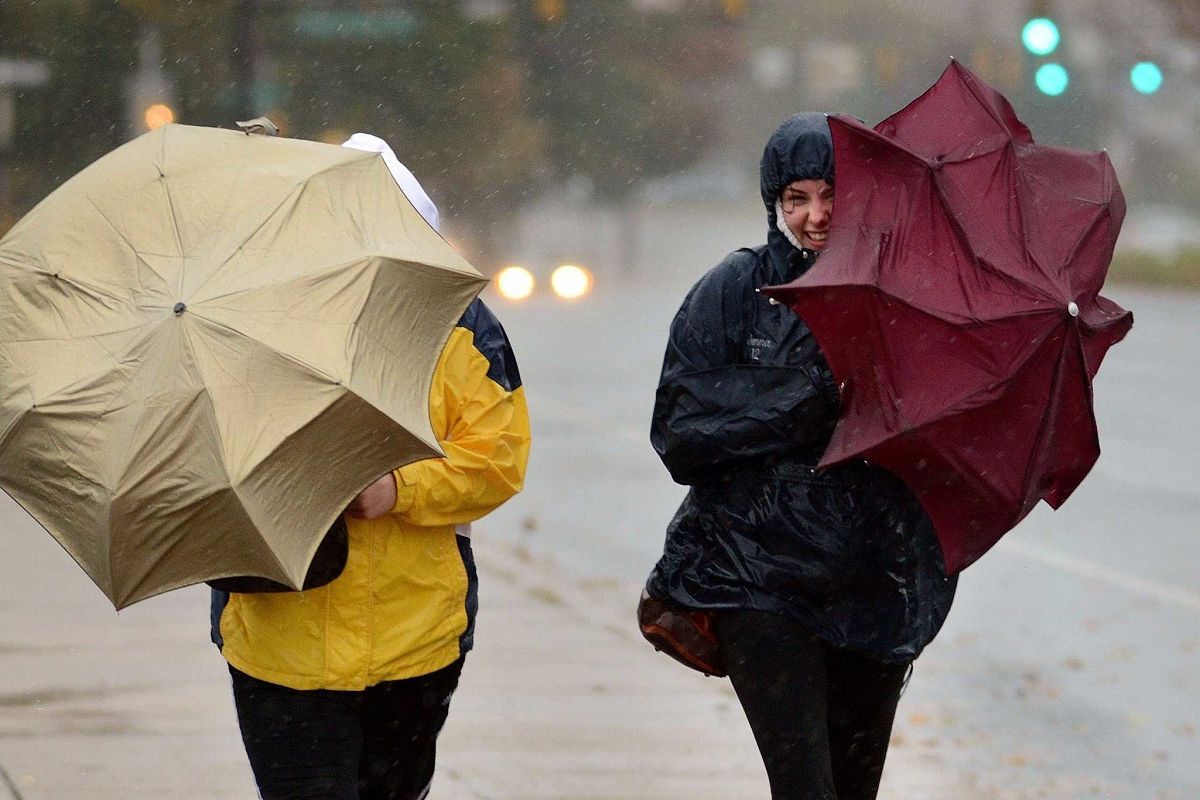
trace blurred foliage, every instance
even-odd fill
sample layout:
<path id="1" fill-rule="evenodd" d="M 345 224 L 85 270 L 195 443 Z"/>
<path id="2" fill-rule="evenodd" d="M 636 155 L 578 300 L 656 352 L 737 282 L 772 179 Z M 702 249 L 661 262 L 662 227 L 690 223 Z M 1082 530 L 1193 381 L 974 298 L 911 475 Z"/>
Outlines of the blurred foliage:
<path id="1" fill-rule="evenodd" d="M 138 28 L 130 38 L 134 41 L 152 28 L 161 36 L 163 70 L 173 83 L 172 102 L 177 120 L 188 124 L 230 127 L 233 118 L 243 118 L 235 106 L 236 86 L 234 32 L 239 23 L 236 0 L 205 0 L 201 2 L 171 2 L 167 0 L 118 0 L 138 20 Z"/>
<path id="2" fill-rule="evenodd" d="M 1200 5 L 1193 0 L 1164 0 L 1167 9 L 1173 16 L 1178 31 L 1184 35 L 1194 40 L 1200 41 Z"/>
<path id="3" fill-rule="evenodd" d="M 1200 248 L 1188 247 L 1169 253 L 1158 253 L 1136 250 L 1120 251 L 1115 254 L 1109 272 L 1109 278 L 1115 281 L 1147 285 L 1200 289 Z"/>
<path id="4" fill-rule="evenodd" d="M 526 5 L 519 18 L 533 110 L 546 127 L 552 175 L 560 179 L 585 175 L 601 199 L 618 202 L 629 196 L 645 179 L 678 172 L 701 158 L 714 128 L 717 109 L 694 85 L 693 77 L 717 78 L 737 60 L 739 41 L 732 25 L 712 2 L 691 2 L 685 14 L 614 14 L 604 3 L 558 2 Z"/>
<path id="5" fill-rule="evenodd" d="M 280 87 L 278 102 L 290 135 L 339 142 L 354 131 L 366 131 L 385 138 L 418 178 L 455 229 L 470 239 L 487 240 L 497 237 L 531 188 L 530 175 L 536 173 L 545 153 L 542 132 L 526 105 L 520 63 L 516 60 L 512 27 L 503 21 L 474 22 L 464 17 L 456 4 L 430 1 L 404 4 L 417 23 L 411 37 L 398 40 L 343 37 L 321 38 L 294 34 L 291 13 L 269 25 L 264 47 L 274 63 L 273 85 Z M 476 255 L 487 249 L 481 243 L 464 248 Z"/>
<path id="6" fill-rule="evenodd" d="M 568 0 L 512 3 L 510 14 L 467 16 L 463 3 L 429 0 L 331 2 L 327 0 L 42 0 L 26 3 L 0 3 L 0 57 L 42 58 L 50 68 L 50 85 L 19 92 L 15 145 L 5 157 L 8 202 L 13 214 L 20 214 L 69 176 L 143 129 L 129 100 L 140 62 L 154 53 L 139 47 L 153 33 L 162 59 L 146 66 L 166 88 L 177 122 L 229 127 L 235 119 L 267 114 L 289 135 L 338 143 L 353 131 L 368 131 L 385 138 L 424 184 L 470 256 L 503 246 L 513 215 L 527 197 L 539 194 L 547 182 L 576 175 L 588 176 L 601 199 L 621 200 L 647 178 L 680 170 L 702 156 L 712 113 L 703 98 L 688 94 L 692 75 L 728 58 L 710 32 L 722 28 L 720 14 L 612 14 L 603 4 Z M 689 0 L 699 8 L 718 8 L 709 0 Z"/>
<path id="7" fill-rule="evenodd" d="M 78 170 L 128 139 L 125 86 L 136 62 L 136 18 L 129 9 L 113 3 L 82 0 L 45 0 L 27 3 L 0 2 L 0 28 L 4 33 L 0 57 L 42 59 L 49 67 L 49 80 L 46 86 L 16 90 L 16 126 L 12 153 L 4 154 L 11 214 L 20 213 Z"/>

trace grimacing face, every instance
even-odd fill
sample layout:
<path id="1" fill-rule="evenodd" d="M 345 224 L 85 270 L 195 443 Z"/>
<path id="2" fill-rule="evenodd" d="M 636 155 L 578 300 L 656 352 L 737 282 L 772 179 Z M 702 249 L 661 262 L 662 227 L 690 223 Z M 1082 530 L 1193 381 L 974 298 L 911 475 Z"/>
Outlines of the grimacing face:
<path id="1" fill-rule="evenodd" d="M 780 197 L 785 222 L 804 247 L 820 251 L 826 247 L 830 219 L 833 211 L 834 191 L 832 186 L 823 179 L 807 179 L 790 182 L 783 190 Z"/>

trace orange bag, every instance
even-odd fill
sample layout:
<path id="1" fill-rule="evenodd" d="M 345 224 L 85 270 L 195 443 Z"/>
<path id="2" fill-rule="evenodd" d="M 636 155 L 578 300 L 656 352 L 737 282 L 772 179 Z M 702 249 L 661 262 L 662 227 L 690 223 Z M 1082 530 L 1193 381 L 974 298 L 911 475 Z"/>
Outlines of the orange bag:
<path id="1" fill-rule="evenodd" d="M 673 658 L 686 666 L 710 676 L 725 677 L 724 670 L 711 612 L 681 607 L 652 597 L 643 590 L 637 609 L 639 626 L 644 638 L 658 650 Z"/>

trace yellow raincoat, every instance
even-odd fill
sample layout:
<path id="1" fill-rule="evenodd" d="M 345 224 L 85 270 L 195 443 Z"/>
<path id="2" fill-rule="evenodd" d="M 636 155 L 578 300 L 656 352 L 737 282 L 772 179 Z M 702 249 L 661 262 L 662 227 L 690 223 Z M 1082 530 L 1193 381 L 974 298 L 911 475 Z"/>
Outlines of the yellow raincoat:
<path id="1" fill-rule="evenodd" d="M 381 682 L 425 675 L 453 663 L 471 647 L 476 599 L 476 579 L 469 538 L 469 524 L 502 504 L 522 488 L 530 438 L 524 391 L 503 327 L 478 299 L 467 310 L 443 350 L 434 375 L 430 397 L 430 418 L 446 457 L 411 463 L 396 471 L 397 501 L 392 512 L 374 520 L 348 518 L 349 552 L 344 572 L 329 585 L 303 592 L 248 594 L 213 592 L 213 637 L 232 667 L 262 680 L 296 689 L 360 690 Z"/>

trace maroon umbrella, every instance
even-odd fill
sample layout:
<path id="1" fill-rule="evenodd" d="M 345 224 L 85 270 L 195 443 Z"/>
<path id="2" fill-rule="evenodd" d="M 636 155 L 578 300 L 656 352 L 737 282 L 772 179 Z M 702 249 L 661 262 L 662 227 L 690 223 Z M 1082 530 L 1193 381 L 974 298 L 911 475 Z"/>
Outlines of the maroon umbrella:
<path id="1" fill-rule="evenodd" d="M 1037 145 L 1006 99 L 955 60 L 925 94 L 872 130 L 849 117 L 830 117 L 836 175 L 836 209 L 827 250 L 813 269 L 792 284 L 763 291 L 790 305 L 812 328 L 842 388 L 842 413 L 821 465 L 863 458 L 895 472 L 913 489 L 934 522 L 949 571 L 957 572 L 977 559 L 1043 499 L 1057 509 L 1086 476 L 1100 453 L 1092 400 L 1092 383 L 1105 352 L 1131 329 L 1133 315 L 1099 295 L 1126 207 L 1107 155 Z"/>

